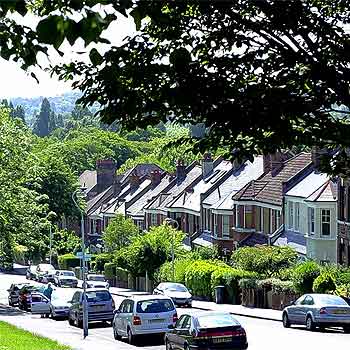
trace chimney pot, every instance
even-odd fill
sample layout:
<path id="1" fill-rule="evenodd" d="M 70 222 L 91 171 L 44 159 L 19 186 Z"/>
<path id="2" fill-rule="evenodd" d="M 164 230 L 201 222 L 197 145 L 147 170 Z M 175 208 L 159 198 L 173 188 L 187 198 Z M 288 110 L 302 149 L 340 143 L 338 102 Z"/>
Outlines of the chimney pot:
<path id="1" fill-rule="evenodd" d="M 214 169 L 214 165 L 212 157 L 210 153 L 206 153 L 203 155 L 202 164 L 202 174 L 203 178 L 207 177 L 213 170 Z"/>
<path id="2" fill-rule="evenodd" d="M 177 162 L 176 169 L 176 177 L 178 182 L 179 182 L 183 181 L 186 177 L 186 167 L 184 161 L 181 159 L 180 158 Z"/>

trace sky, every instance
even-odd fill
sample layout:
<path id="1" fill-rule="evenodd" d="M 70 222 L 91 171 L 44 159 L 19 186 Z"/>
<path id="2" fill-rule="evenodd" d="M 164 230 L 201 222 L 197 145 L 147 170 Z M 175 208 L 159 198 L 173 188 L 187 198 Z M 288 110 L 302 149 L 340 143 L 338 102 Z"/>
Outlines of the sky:
<path id="1" fill-rule="evenodd" d="M 0 75 L 1 79 L 0 90 L 0 98 L 26 97 L 51 96 L 61 95 L 72 90 L 69 83 L 60 82 L 57 78 L 51 78 L 49 73 L 37 68 L 33 70 L 39 79 L 39 84 L 26 72 L 21 69 L 19 64 L 15 62 L 10 62 L 0 58 Z M 118 20 L 111 24 L 109 28 L 105 32 L 103 36 L 110 40 L 113 45 L 120 45 L 124 37 L 135 33 L 135 27 L 131 18 L 126 18 L 122 16 L 118 16 Z M 52 64 L 64 62 L 69 62 L 78 58 L 85 60 L 87 56 L 79 55 L 75 53 L 84 49 L 83 41 L 77 41 L 72 48 L 66 40 L 59 49 L 65 53 L 63 60 L 54 49 L 50 49 L 49 54 L 49 59 Z M 38 18 L 30 14 L 23 17 L 18 16 L 23 24 L 27 25 L 34 29 L 38 22 Z M 88 50 L 95 46 L 101 54 L 106 49 L 106 45 L 102 45 L 90 44 L 87 48 Z M 48 67 L 49 61 L 43 55 L 37 58 L 43 67 Z"/>

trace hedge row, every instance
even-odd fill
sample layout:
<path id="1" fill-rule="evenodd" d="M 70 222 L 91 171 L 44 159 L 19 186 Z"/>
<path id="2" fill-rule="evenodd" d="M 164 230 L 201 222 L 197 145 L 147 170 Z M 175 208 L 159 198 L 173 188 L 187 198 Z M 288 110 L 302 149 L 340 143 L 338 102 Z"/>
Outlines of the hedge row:
<path id="1" fill-rule="evenodd" d="M 58 257 L 58 261 L 59 269 L 64 270 L 68 270 L 75 267 L 79 267 L 80 265 L 80 259 L 75 256 L 76 255 L 70 254 L 66 254 Z"/>

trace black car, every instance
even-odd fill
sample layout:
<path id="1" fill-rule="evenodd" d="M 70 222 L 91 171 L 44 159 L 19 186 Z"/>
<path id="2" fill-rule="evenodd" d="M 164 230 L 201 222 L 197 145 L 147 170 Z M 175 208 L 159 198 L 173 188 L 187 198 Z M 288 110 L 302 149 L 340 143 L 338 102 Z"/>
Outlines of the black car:
<path id="1" fill-rule="evenodd" d="M 19 301 L 19 296 L 21 288 L 30 284 L 26 283 L 21 283 L 19 284 L 11 284 L 10 288 L 7 290 L 9 294 L 8 297 L 8 302 L 10 306 L 13 306 L 18 305 Z"/>
<path id="2" fill-rule="evenodd" d="M 176 324 L 174 329 L 169 330 L 165 336 L 166 350 L 177 350 L 179 349 L 190 350 L 194 349 L 199 350 L 205 349 L 206 350 L 214 349 L 223 350 L 240 350 L 247 349 L 248 345 L 246 333 L 244 329 L 236 319 L 230 313 L 208 312 L 204 312 L 194 315 L 185 314 L 180 317 Z"/>

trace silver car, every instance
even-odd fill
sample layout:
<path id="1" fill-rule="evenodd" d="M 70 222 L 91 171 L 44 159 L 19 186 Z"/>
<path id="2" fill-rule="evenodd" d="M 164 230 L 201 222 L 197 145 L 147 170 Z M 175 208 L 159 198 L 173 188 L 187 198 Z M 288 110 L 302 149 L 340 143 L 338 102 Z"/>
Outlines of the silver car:
<path id="1" fill-rule="evenodd" d="M 155 289 L 152 294 L 157 294 L 166 296 L 171 298 L 176 306 L 183 306 L 192 307 L 192 296 L 190 292 L 183 284 L 177 283 L 167 282 L 163 282 L 165 283 L 160 283 Z"/>
<path id="2" fill-rule="evenodd" d="M 126 299 L 121 303 L 120 307 L 116 310 L 113 323 L 114 338 L 119 341 L 122 337 L 127 337 L 130 344 L 133 344 L 139 335 L 154 334 L 164 334 L 169 330 L 169 326 L 174 327 L 178 317 L 173 301 L 169 297 L 151 295 L 147 296 L 134 296 Z"/>
<path id="3" fill-rule="evenodd" d="M 294 324 L 305 325 L 307 329 L 312 331 L 317 327 L 323 328 L 335 326 L 336 327 L 343 327 L 345 333 L 350 333 L 350 306 L 339 296 L 324 294 L 306 294 L 302 296 L 289 306 L 284 309 L 282 314 L 283 326 L 287 328 Z"/>

